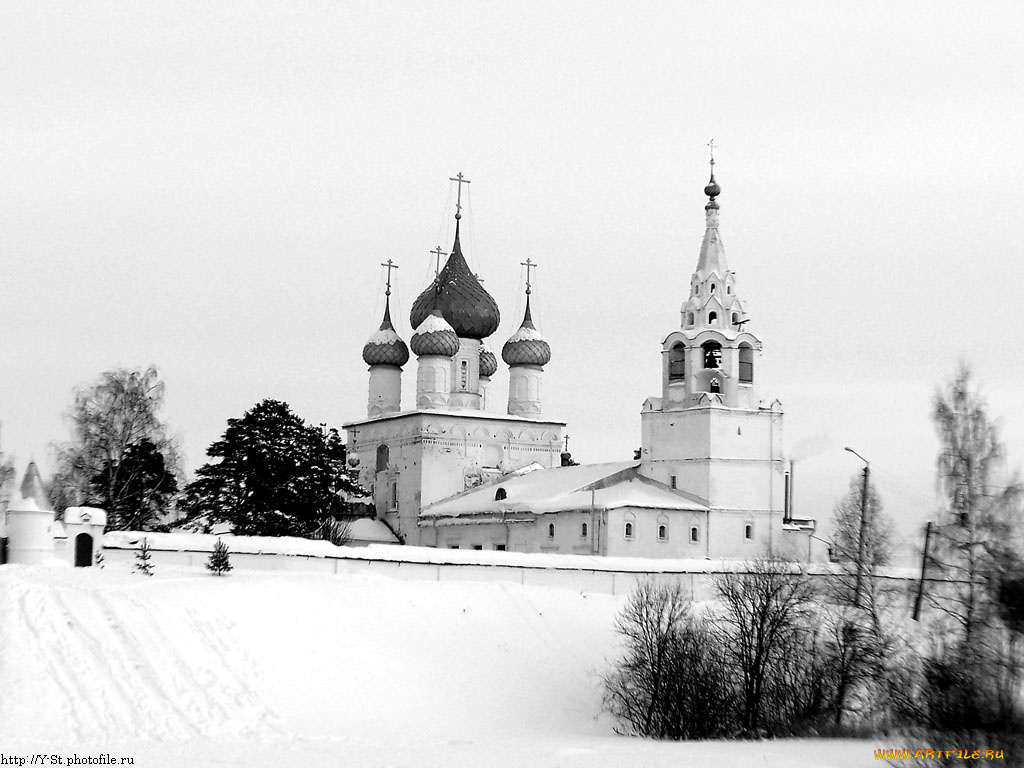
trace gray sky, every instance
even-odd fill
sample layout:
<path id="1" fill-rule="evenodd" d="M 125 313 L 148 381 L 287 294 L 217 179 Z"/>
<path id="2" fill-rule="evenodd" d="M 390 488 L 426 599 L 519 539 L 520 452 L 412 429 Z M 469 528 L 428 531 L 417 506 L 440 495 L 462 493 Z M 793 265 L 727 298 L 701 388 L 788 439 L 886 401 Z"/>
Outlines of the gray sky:
<path id="1" fill-rule="evenodd" d="M 760 365 L 761 395 L 785 405 L 787 447 L 797 458 L 796 512 L 825 519 L 860 463 L 841 448 L 850 444 L 873 462 L 887 509 L 910 534 L 929 513 L 937 445 L 929 416 L 931 394 L 963 358 L 972 363 L 1014 458 L 1024 446 L 1021 333 L 1024 172 L 1023 10 L 1019 3 L 362 3 L 156 2 L 8 3 L 0 6 L 0 304 L 3 310 L 0 403 L 4 447 L 22 459 L 47 457 L 49 442 L 64 439 L 72 389 L 112 367 L 157 364 L 167 385 L 166 419 L 181 436 L 190 470 L 233 418 L 264 397 L 284 398 L 304 419 L 336 425 L 364 416 L 367 376 L 359 351 L 382 313 L 381 260 L 398 261 L 397 327 L 408 341 L 408 309 L 432 272 L 431 248 L 451 246 L 453 202 L 448 178 L 461 169 L 472 181 L 464 250 L 503 310 L 502 326 L 489 343 L 496 352 L 520 321 L 523 259 L 537 260 L 535 313 L 554 353 L 545 378 L 545 414 L 568 421 L 573 455 L 584 462 L 629 458 L 639 442 L 639 407 L 659 387 L 661 338 L 676 327 L 702 234 L 708 139 L 715 137 L 723 241 L 765 352 Z M 406 403 L 411 403 L 415 365 L 406 366 Z M 502 366 L 495 395 L 503 401 L 506 375 Z"/>

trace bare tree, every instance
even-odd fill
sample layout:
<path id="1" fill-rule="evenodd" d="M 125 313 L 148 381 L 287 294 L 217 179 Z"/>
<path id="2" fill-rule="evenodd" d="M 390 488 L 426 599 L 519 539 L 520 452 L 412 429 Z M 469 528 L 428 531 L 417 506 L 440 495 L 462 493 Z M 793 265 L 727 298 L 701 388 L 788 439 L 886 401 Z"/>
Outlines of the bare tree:
<path id="1" fill-rule="evenodd" d="M 733 725 L 730 681 L 721 654 L 705 621 L 691 613 L 689 600 L 678 582 L 659 584 L 649 580 L 639 583 L 616 622 L 616 628 L 624 641 L 624 656 L 604 679 L 604 708 L 618 720 L 620 732 L 670 739 L 713 737 L 728 733 Z"/>
<path id="2" fill-rule="evenodd" d="M 771 703 L 769 694 L 779 677 L 784 674 L 794 649 L 806 644 L 800 634 L 809 631 L 814 594 L 810 582 L 793 563 L 773 558 L 762 558 L 752 562 L 748 573 L 727 573 L 717 579 L 716 590 L 722 608 L 719 620 L 727 662 L 733 669 L 739 681 L 739 701 L 743 730 L 749 734 L 756 734 L 766 725 L 772 725 L 766 718 L 766 705 Z"/>
<path id="3" fill-rule="evenodd" d="M 950 618 L 954 628 L 947 649 L 927 660 L 925 671 L 929 693 L 929 719 L 934 727 L 1006 728 L 1011 722 L 1020 684 L 1019 653 L 999 598 L 1000 587 L 1017 558 L 1012 547 L 1020 531 L 1022 486 L 1007 470 L 1004 451 L 996 425 L 990 420 L 985 403 L 972 384 L 970 370 L 962 364 L 953 379 L 935 397 L 933 415 L 941 446 L 937 463 L 939 488 L 944 498 L 932 561 L 933 567 L 947 578 L 937 593 L 929 595 L 930 602 Z"/>
<path id="4" fill-rule="evenodd" d="M 856 562 L 860 552 L 861 522 L 862 508 L 864 512 L 864 540 L 863 553 L 864 567 L 887 565 L 891 556 L 892 521 L 884 514 L 881 499 L 873 483 L 869 483 L 866 507 L 864 501 L 862 473 L 858 473 L 851 478 L 848 493 L 834 505 L 832 519 L 832 531 L 835 560 L 839 562 Z"/>
<path id="5" fill-rule="evenodd" d="M 103 373 L 97 383 L 76 390 L 74 402 L 69 412 L 72 440 L 57 447 L 57 469 L 50 497 L 58 511 L 75 504 L 88 504 L 102 507 L 108 511 L 108 525 L 112 528 L 144 528 L 163 513 L 177 488 L 179 461 L 175 444 L 158 415 L 163 400 L 164 386 L 154 366 L 142 370 L 119 369 Z"/>
<path id="6" fill-rule="evenodd" d="M 946 501 L 937 530 L 934 564 L 951 581 L 952 587 L 934 603 L 959 623 L 965 648 L 971 646 L 977 629 L 990 621 L 995 610 L 994 589 L 998 587 L 999 577 L 1013 561 L 1014 528 L 1020 528 L 1022 487 L 1017 478 L 1007 476 L 1003 446 L 999 439 L 997 427 L 988 417 L 985 403 L 972 386 L 970 369 L 961 365 L 955 377 L 935 398 L 933 416 L 942 446 L 937 463 L 939 487 Z"/>

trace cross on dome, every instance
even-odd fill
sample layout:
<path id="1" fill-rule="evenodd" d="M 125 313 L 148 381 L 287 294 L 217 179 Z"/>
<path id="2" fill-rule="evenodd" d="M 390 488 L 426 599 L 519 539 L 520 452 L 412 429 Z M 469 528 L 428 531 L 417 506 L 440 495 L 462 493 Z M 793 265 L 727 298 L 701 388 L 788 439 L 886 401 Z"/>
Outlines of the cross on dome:
<path id="1" fill-rule="evenodd" d="M 537 264 L 535 263 L 528 257 L 525 262 L 521 262 L 521 265 L 526 267 L 526 294 L 530 296 L 531 290 L 531 270 L 537 267 Z"/>
<path id="2" fill-rule="evenodd" d="M 457 173 L 456 177 L 450 177 L 449 180 L 458 182 L 457 203 L 457 210 L 455 218 L 457 220 L 461 219 L 461 190 L 462 184 L 471 184 L 470 180 L 465 179 L 461 171 Z"/>
<path id="3" fill-rule="evenodd" d="M 391 294 L 391 272 L 398 269 L 398 265 L 394 263 L 392 259 L 388 259 L 387 262 L 381 263 L 381 267 L 386 267 L 387 271 L 386 282 L 386 295 L 388 298 Z"/>

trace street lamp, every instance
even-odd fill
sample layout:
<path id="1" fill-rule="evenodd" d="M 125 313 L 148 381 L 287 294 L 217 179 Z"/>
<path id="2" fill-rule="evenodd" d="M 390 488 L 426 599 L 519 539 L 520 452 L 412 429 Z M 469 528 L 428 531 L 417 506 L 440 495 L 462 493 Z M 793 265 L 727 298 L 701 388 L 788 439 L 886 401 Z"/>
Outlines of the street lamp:
<path id="1" fill-rule="evenodd" d="M 855 606 L 860 607 L 864 552 L 864 544 L 867 513 L 869 474 L 869 461 L 850 447 L 845 447 L 844 450 L 853 454 L 864 462 L 863 481 L 861 504 L 861 514 L 859 531 L 855 601 Z"/>

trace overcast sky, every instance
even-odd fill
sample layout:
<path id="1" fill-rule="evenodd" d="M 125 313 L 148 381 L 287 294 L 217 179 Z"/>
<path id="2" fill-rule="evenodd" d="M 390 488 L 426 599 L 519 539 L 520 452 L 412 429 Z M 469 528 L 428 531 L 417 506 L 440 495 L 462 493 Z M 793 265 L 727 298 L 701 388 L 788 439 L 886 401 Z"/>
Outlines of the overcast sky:
<path id="1" fill-rule="evenodd" d="M 452 246 L 452 175 L 461 170 L 472 180 L 463 249 L 502 309 L 502 326 L 489 343 L 496 352 L 521 319 L 522 260 L 537 261 L 535 315 L 554 352 L 545 374 L 545 415 L 567 421 L 573 455 L 584 463 L 629 458 L 639 443 L 639 406 L 660 388 L 660 342 L 677 324 L 703 232 L 708 139 L 715 137 L 724 247 L 765 352 L 759 364 L 761 396 L 784 403 L 787 451 L 796 458 L 796 513 L 825 519 L 861 463 L 841 449 L 848 444 L 871 460 L 887 510 L 913 538 L 931 510 L 937 443 L 929 416 L 931 395 L 962 358 L 971 363 L 1016 463 L 1024 457 L 1022 321 L 1024 74 L 1024 8 L 1017 2 L 706 3 L 244 2 L 38 2 L 0 4 L 0 417 L 6 451 L 48 461 L 48 444 L 64 439 L 72 390 L 113 367 L 157 365 L 168 387 L 164 417 L 181 438 L 190 471 L 233 418 L 266 396 L 286 400 L 306 420 L 336 425 L 365 416 L 367 374 L 359 352 L 383 311 L 381 260 L 397 261 L 397 329 L 409 340 L 408 309 L 432 273 L 431 248 Z M 406 405 L 413 404 L 415 362 L 406 367 Z M 504 401 L 507 373 L 501 366 L 494 395 Z"/>

